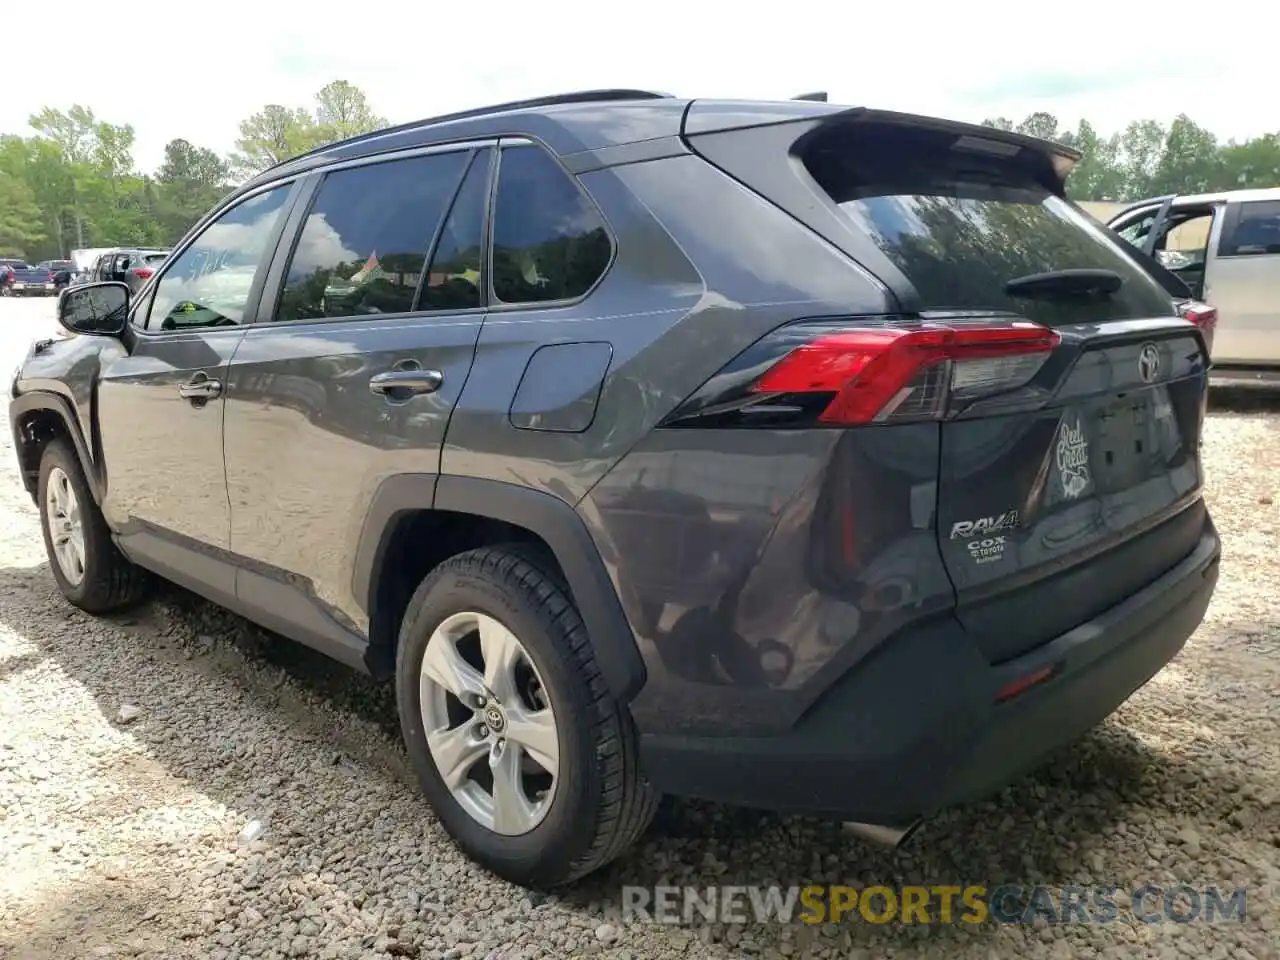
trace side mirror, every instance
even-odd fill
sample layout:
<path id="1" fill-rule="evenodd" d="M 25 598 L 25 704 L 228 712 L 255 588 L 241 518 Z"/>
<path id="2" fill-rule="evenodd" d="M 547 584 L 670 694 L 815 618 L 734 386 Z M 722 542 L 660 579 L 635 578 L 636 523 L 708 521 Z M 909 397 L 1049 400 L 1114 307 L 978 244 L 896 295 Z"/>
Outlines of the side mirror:
<path id="1" fill-rule="evenodd" d="M 66 289 L 60 294 L 57 313 L 59 324 L 72 333 L 119 337 L 127 327 L 130 292 L 127 284 L 116 282 L 98 282 Z"/>

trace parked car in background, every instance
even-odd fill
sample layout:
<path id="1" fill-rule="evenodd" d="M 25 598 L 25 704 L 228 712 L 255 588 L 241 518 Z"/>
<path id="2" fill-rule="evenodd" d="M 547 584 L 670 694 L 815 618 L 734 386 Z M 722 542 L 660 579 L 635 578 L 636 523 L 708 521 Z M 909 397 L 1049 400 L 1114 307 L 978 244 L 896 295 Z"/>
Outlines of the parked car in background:
<path id="1" fill-rule="evenodd" d="M 69 603 L 98 614 L 137 602 L 154 572 L 394 685 L 407 755 L 444 828 L 470 856 L 510 881 L 561 886 L 611 861 L 645 830 L 661 793 L 843 818 L 858 835 L 899 844 L 925 815 L 990 794 L 1098 724 L 1173 658 L 1200 623 L 1218 578 L 1219 541 L 1201 491 L 1206 342 L 1128 245 L 1066 200 L 1064 181 L 1079 155 L 1041 140 L 976 125 L 825 103 L 692 100 L 635 91 L 599 91 L 497 105 L 331 143 L 260 173 L 203 218 L 137 296 L 121 283 L 93 283 L 62 294 L 58 320 L 78 336 L 34 344 L 11 385 L 10 417 L 22 482 L 40 511 L 50 574 Z"/>
<path id="2" fill-rule="evenodd" d="M 1214 383 L 1235 382 L 1280 384 L 1280 188 L 1152 198 L 1131 205 L 1107 221 L 1110 228 L 1184 282 L 1192 298 L 1211 305 L 1217 312 L 1211 345 L 1213 366 L 1211 374 Z"/>
<path id="3" fill-rule="evenodd" d="M 133 293 L 137 293 L 168 256 L 168 251 L 157 249 L 117 248 L 99 255 L 85 282 L 112 281 L 125 283 Z"/>
<path id="4" fill-rule="evenodd" d="M 75 263 L 69 260 L 52 260 L 42 262 L 39 267 L 50 271 L 53 276 L 56 289 L 60 291 L 70 285 L 76 272 Z"/>
<path id="5" fill-rule="evenodd" d="M 42 266 L 34 267 L 19 259 L 5 258 L 0 261 L 7 270 L 9 278 L 7 282 L 6 295 L 24 296 L 29 295 L 55 295 L 58 289 L 50 270 Z"/>

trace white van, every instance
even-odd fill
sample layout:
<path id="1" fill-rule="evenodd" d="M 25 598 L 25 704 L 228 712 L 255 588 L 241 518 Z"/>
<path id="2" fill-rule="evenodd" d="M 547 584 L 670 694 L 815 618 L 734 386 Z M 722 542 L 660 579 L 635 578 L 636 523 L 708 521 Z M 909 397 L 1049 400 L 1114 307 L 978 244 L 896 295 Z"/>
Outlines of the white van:
<path id="1" fill-rule="evenodd" d="M 1185 282 L 1194 297 L 1217 308 L 1218 316 L 1212 351 L 1213 381 L 1280 382 L 1280 188 L 1152 198 L 1128 207 L 1108 220 L 1108 227 L 1158 261 Z"/>

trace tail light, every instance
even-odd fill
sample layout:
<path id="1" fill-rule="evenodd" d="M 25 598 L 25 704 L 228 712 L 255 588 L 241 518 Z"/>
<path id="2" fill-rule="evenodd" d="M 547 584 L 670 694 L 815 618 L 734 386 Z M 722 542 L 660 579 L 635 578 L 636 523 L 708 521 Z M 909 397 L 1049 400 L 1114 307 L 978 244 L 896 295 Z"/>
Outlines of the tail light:
<path id="1" fill-rule="evenodd" d="M 1188 320 L 1206 332 L 1213 331 L 1216 327 L 1218 312 L 1215 307 L 1196 301 L 1192 301 L 1182 305 L 1179 310 L 1183 318 Z"/>
<path id="2" fill-rule="evenodd" d="M 134 270 L 135 275 L 140 279 L 148 279 L 154 274 L 152 269 L 144 267 L 139 267 Z"/>
<path id="3" fill-rule="evenodd" d="M 711 425 L 728 420 L 737 425 L 792 425 L 808 420 L 815 425 L 845 426 L 942 418 L 956 404 L 1021 388 L 1033 378 L 1061 339 L 1054 330 L 1021 319 L 987 318 L 888 326 L 883 318 L 786 326 L 764 338 L 707 383 L 664 422 L 669 425 Z"/>
<path id="4" fill-rule="evenodd" d="M 1200 328 L 1207 348 L 1211 351 L 1218 318 L 1218 312 L 1216 308 L 1200 301 L 1185 301 L 1178 306 L 1179 313 L 1182 317 Z"/>

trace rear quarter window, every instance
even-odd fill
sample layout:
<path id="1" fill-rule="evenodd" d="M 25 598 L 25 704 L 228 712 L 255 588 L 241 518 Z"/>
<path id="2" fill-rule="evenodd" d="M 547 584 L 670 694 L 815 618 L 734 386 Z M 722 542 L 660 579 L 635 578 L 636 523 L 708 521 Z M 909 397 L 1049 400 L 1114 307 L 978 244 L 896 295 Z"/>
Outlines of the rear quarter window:
<path id="1" fill-rule="evenodd" d="M 1048 325 L 1170 315 L 1173 311 L 1169 297 L 1150 275 L 1089 217 L 1036 181 L 1030 172 L 999 158 L 961 153 L 949 148 L 953 138 L 923 134 L 897 135 L 881 130 L 876 133 L 842 131 L 811 144 L 802 159 L 814 180 L 909 280 L 926 310 L 1007 310 Z M 1033 274 L 1080 268 L 1106 269 L 1121 276 L 1121 289 L 1107 297 L 1065 302 L 1009 296 L 1004 287 L 1011 280 Z"/>
<path id="2" fill-rule="evenodd" d="M 612 257 L 612 242 L 600 213 L 574 180 L 541 148 L 533 145 L 504 147 L 500 161 L 493 226 L 492 273 L 496 299 L 509 304 L 528 304 L 576 299 L 588 293 L 608 268 Z"/>

